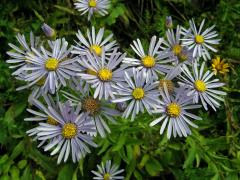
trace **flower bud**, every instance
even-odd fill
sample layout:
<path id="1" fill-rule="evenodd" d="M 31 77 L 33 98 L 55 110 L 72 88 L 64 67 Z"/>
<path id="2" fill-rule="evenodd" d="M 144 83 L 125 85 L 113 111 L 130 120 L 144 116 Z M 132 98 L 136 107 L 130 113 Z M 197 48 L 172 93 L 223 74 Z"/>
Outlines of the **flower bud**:
<path id="1" fill-rule="evenodd" d="M 120 102 L 116 104 L 116 109 L 120 111 L 121 112 L 125 111 L 125 110 L 127 107 L 127 103 L 125 102 Z"/>
<path id="2" fill-rule="evenodd" d="M 54 29 L 53 29 L 48 25 L 45 23 L 44 23 L 41 28 L 42 28 L 43 31 L 46 36 L 50 38 L 55 38 L 56 37 L 56 33 Z"/>
<path id="3" fill-rule="evenodd" d="M 172 28 L 173 27 L 172 18 L 171 16 L 167 16 L 166 19 L 166 27 L 168 28 Z"/>

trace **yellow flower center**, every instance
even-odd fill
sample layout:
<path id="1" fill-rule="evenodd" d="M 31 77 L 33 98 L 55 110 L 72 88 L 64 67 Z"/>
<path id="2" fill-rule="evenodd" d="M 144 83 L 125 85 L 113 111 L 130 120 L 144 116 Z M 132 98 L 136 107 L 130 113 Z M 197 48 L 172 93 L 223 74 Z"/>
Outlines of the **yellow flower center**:
<path id="1" fill-rule="evenodd" d="M 97 3 L 96 4 L 96 0 L 89 0 L 89 6 L 92 7 L 96 7 Z"/>
<path id="2" fill-rule="evenodd" d="M 41 86 L 43 86 L 45 82 L 46 79 L 47 78 L 43 77 L 41 79 L 37 81 L 36 85 Z"/>
<path id="3" fill-rule="evenodd" d="M 174 54 L 175 56 L 176 54 L 176 56 L 180 54 L 182 50 L 182 47 L 178 44 L 177 44 L 173 46 L 172 51 Z"/>
<path id="4" fill-rule="evenodd" d="M 85 99 L 82 104 L 82 107 L 85 112 L 90 112 L 90 115 L 93 115 L 99 112 L 100 108 L 100 104 L 98 100 L 97 100 L 92 97 L 89 97 Z"/>
<path id="5" fill-rule="evenodd" d="M 87 74 L 91 75 L 95 75 L 96 77 L 97 73 L 97 72 L 91 69 L 87 69 L 86 72 Z"/>
<path id="6" fill-rule="evenodd" d="M 96 55 L 101 56 L 102 52 L 102 48 L 98 45 L 92 45 L 90 48 L 90 50 L 93 54 L 93 51 Z"/>
<path id="7" fill-rule="evenodd" d="M 45 68 L 49 71 L 55 71 L 58 67 L 58 60 L 55 58 L 50 58 L 46 60 L 45 64 Z"/>
<path id="8" fill-rule="evenodd" d="M 103 68 L 98 71 L 98 76 L 100 80 L 104 81 L 108 81 L 112 79 L 112 71 L 106 68 Z"/>
<path id="9" fill-rule="evenodd" d="M 49 116 L 48 115 L 47 123 L 52 125 L 56 125 L 55 126 L 59 124 L 58 121 L 57 121 L 53 118 Z"/>
<path id="10" fill-rule="evenodd" d="M 143 98 L 145 93 L 144 94 L 144 90 L 141 88 L 135 88 L 132 92 L 132 96 L 137 100 L 139 100 Z"/>
<path id="11" fill-rule="evenodd" d="M 155 66 L 155 61 L 154 57 L 150 56 L 144 56 L 146 57 L 142 58 L 142 64 L 147 68 L 151 68 Z"/>
<path id="12" fill-rule="evenodd" d="M 110 180 L 111 175 L 109 173 L 105 173 L 107 174 L 104 174 L 104 180 Z"/>
<path id="13" fill-rule="evenodd" d="M 180 52 L 182 53 L 178 54 L 178 58 L 180 62 L 183 62 L 187 60 L 188 59 L 188 55 L 185 53 Z"/>
<path id="14" fill-rule="evenodd" d="M 77 134 L 77 128 L 76 124 L 72 123 L 67 123 L 63 126 L 62 133 L 63 137 L 69 139 L 74 138 Z"/>
<path id="15" fill-rule="evenodd" d="M 194 84 L 197 91 L 202 92 L 206 91 L 206 84 L 201 80 L 196 80 Z"/>
<path id="16" fill-rule="evenodd" d="M 170 103 L 167 107 L 167 114 L 171 117 L 178 117 L 180 115 L 181 111 L 181 107 L 176 103 Z"/>
<path id="17" fill-rule="evenodd" d="M 161 79 L 159 83 L 159 89 L 163 89 L 164 88 L 164 84 L 166 84 L 167 89 L 169 93 L 172 93 L 174 90 L 174 83 L 170 80 Z"/>
<path id="18" fill-rule="evenodd" d="M 205 43 L 204 42 L 204 37 L 201 35 L 196 35 L 195 38 L 195 42 L 199 44 Z"/>

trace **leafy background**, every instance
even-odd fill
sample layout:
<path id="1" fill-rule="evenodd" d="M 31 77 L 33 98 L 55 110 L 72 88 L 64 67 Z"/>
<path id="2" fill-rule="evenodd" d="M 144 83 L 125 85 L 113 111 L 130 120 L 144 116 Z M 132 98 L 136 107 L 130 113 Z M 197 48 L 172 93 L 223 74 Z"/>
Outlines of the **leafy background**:
<path id="1" fill-rule="evenodd" d="M 72 0 L 0 0 L 0 40 L 1 44 L 0 53 L 0 141 L 0 179 L 26 180 L 31 179 L 62 179 L 66 180 L 70 179 L 92 179 L 91 170 L 96 168 L 96 164 L 111 158 L 116 164 L 125 169 L 125 174 L 126 179 L 199 179 L 226 179 L 233 180 L 238 179 L 240 170 L 240 146 L 239 142 L 240 98 L 240 13 L 240 1 L 236 0 L 140 0 L 112 0 L 112 6 L 107 17 L 96 17 L 90 22 L 86 21 L 86 16 L 82 16 L 74 9 Z M 167 140 L 166 136 L 159 136 L 159 126 L 149 129 L 149 122 L 154 118 L 147 115 L 138 116 L 134 122 L 122 119 L 118 120 L 122 126 L 111 125 L 112 133 L 105 139 L 96 139 L 100 146 L 83 160 L 76 164 L 70 162 L 56 166 L 56 157 L 50 157 L 48 153 L 36 148 L 36 144 L 25 134 L 26 130 L 32 128 L 33 124 L 22 120 L 29 115 L 25 110 L 28 106 L 27 101 L 28 91 L 15 92 L 15 88 L 19 86 L 20 82 L 11 77 L 11 72 L 5 62 L 8 57 L 5 52 L 9 49 L 8 42 L 16 43 L 15 35 L 19 32 L 28 36 L 31 30 L 37 35 L 42 36 L 41 25 L 44 21 L 57 30 L 59 38 L 64 36 L 72 43 L 77 29 L 85 30 L 92 25 L 99 27 L 105 27 L 109 32 L 113 32 L 123 50 L 131 53 L 129 45 L 133 39 L 139 38 L 146 43 L 154 35 L 164 36 L 165 28 L 165 18 L 168 14 L 174 18 L 174 25 L 178 24 L 187 25 L 189 19 L 193 17 L 198 23 L 205 17 L 208 25 L 215 24 L 222 40 L 218 54 L 231 64 L 230 72 L 225 77 L 220 77 L 226 84 L 225 90 L 229 93 L 220 109 L 216 113 L 210 110 L 198 112 L 204 121 L 197 122 L 200 128 L 194 129 L 191 137 Z"/>

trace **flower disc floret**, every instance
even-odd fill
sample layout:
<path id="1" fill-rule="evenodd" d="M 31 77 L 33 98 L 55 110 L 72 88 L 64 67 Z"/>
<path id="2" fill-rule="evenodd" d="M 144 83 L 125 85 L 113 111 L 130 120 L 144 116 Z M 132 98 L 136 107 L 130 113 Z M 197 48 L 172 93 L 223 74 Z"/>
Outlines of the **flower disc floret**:
<path id="1" fill-rule="evenodd" d="M 91 97 L 86 98 L 83 102 L 83 103 L 82 107 L 85 112 L 90 112 L 91 115 L 93 115 L 99 112 L 100 108 L 100 104 L 99 101 Z"/>
<path id="2" fill-rule="evenodd" d="M 56 58 L 50 58 L 46 60 L 45 64 L 45 68 L 49 71 L 55 71 L 58 67 L 59 62 L 58 61 Z"/>
<path id="3" fill-rule="evenodd" d="M 132 96 L 137 100 L 139 100 L 143 98 L 145 93 L 144 94 L 144 90 L 141 88 L 135 88 L 132 93 Z"/>
<path id="4" fill-rule="evenodd" d="M 106 68 L 103 68 L 98 71 L 98 76 L 100 80 L 104 81 L 108 81 L 112 79 L 112 71 Z"/>
<path id="5" fill-rule="evenodd" d="M 197 44 L 201 44 L 204 43 L 204 37 L 201 35 L 196 35 L 195 37 L 195 41 Z"/>
<path id="6" fill-rule="evenodd" d="M 167 107 L 167 114 L 171 117 L 175 118 L 179 116 L 181 112 L 181 107 L 176 103 L 170 103 Z"/>
<path id="7" fill-rule="evenodd" d="M 146 57 L 142 58 L 142 64 L 147 68 L 151 68 L 155 66 L 155 61 L 154 57 L 150 56 L 144 56 Z"/>
<path id="8" fill-rule="evenodd" d="M 102 53 L 102 48 L 98 45 L 93 45 L 90 47 L 90 51 L 95 53 L 96 55 L 100 56 Z"/>
<path id="9" fill-rule="evenodd" d="M 196 80 L 194 84 L 195 87 L 197 91 L 202 92 L 206 91 L 206 84 L 201 80 Z"/>
<path id="10" fill-rule="evenodd" d="M 167 89 L 169 93 L 172 93 L 174 89 L 174 84 L 171 80 L 161 79 L 159 83 L 159 89 L 163 89 L 164 88 L 164 84 L 166 84 Z"/>
<path id="11" fill-rule="evenodd" d="M 173 46 L 172 50 L 175 56 L 176 54 L 176 56 L 179 55 L 182 51 L 182 46 L 178 44 L 177 44 Z"/>
<path id="12" fill-rule="evenodd" d="M 105 173 L 107 174 L 104 174 L 104 180 L 110 180 L 111 175 L 109 173 Z"/>
<path id="13" fill-rule="evenodd" d="M 52 125 L 56 125 L 55 126 L 59 124 L 58 121 L 53 118 L 49 116 L 48 115 L 47 123 Z"/>
<path id="14" fill-rule="evenodd" d="M 62 133 L 63 137 L 67 139 L 69 139 L 74 138 L 77 134 L 77 128 L 76 124 L 72 123 L 67 123 L 63 126 Z"/>
<path id="15" fill-rule="evenodd" d="M 89 0 L 89 6 L 92 7 L 96 7 L 97 3 L 96 0 Z"/>

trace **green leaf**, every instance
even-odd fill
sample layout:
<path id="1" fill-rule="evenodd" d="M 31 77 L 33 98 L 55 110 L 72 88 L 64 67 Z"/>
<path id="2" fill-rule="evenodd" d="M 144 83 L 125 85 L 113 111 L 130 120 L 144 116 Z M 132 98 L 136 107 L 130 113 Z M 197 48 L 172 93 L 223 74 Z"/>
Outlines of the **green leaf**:
<path id="1" fill-rule="evenodd" d="M 27 160 L 22 160 L 18 162 L 18 167 L 19 169 L 23 169 L 27 164 Z"/>
<path id="2" fill-rule="evenodd" d="M 68 13 L 71 14 L 75 14 L 73 9 L 67 8 L 68 7 L 63 7 L 58 5 L 54 5 L 54 7 L 58 9 Z"/>
<path id="3" fill-rule="evenodd" d="M 23 152 L 24 148 L 24 141 L 23 140 L 21 141 L 17 144 L 17 147 L 16 145 L 10 157 L 11 159 L 12 160 L 13 160 Z"/>
<path id="4" fill-rule="evenodd" d="M 34 11 L 33 9 L 34 13 L 38 19 L 42 22 L 44 22 L 44 18 L 35 10 Z"/>
<path id="5" fill-rule="evenodd" d="M 113 152 L 116 151 L 120 150 L 123 146 L 126 140 L 126 134 L 124 133 L 122 133 L 119 138 L 116 145 L 113 146 L 112 149 Z"/>
<path id="6" fill-rule="evenodd" d="M 73 172 L 74 174 L 74 168 L 69 164 L 64 165 L 63 167 L 58 174 L 58 176 L 57 180 L 72 180 Z"/>
<path id="7" fill-rule="evenodd" d="M 148 160 L 145 166 L 145 167 L 147 171 L 151 176 L 155 176 L 159 174 L 160 171 L 163 171 L 163 168 L 159 161 L 153 158 L 150 158 L 149 161 Z"/>

